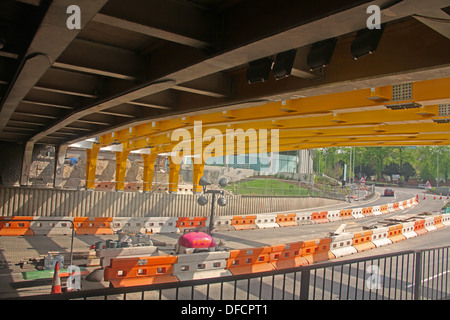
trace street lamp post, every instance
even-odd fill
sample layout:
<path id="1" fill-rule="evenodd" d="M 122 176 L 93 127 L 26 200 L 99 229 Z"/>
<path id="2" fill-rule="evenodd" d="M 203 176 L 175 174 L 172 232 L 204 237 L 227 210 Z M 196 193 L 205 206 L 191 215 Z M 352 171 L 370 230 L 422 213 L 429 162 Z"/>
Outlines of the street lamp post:
<path id="1" fill-rule="evenodd" d="M 214 215 L 216 198 L 216 194 L 224 195 L 224 190 L 206 190 L 206 186 L 210 185 L 211 183 L 207 181 L 205 177 L 201 177 L 199 181 L 199 185 L 202 186 L 203 194 L 199 197 L 197 201 L 199 205 L 203 206 L 208 203 L 208 199 L 203 195 L 205 194 L 212 194 L 211 208 L 210 215 L 210 222 L 208 228 L 208 234 L 211 235 L 214 225 Z M 218 205 L 222 206 L 226 206 L 227 202 L 225 197 L 221 197 L 217 199 Z M 219 186 L 223 188 L 228 184 L 228 180 L 222 177 L 219 181 Z"/>

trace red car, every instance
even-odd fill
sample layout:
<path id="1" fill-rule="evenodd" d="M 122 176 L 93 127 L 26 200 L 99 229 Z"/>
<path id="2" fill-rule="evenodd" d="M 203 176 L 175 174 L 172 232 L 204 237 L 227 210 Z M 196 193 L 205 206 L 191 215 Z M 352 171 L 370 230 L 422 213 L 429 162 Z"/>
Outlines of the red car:
<path id="1" fill-rule="evenodd" d="M 394 190 L 392 189 L 385 189 L 384 192 L 384 196 L 394 196 Z"/>

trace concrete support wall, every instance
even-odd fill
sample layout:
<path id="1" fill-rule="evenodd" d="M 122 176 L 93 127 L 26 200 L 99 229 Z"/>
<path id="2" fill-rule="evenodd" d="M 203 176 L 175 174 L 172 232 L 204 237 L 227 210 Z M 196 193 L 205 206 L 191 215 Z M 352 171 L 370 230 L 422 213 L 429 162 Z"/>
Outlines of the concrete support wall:
<path id="1" fill-rule="evenodd" d="M 126 217 L 147 217 L 151 216 L 170 217 L 191 217 L 210 216 L 210 203 L 202 207 L 197 204 L 198 195 L 127 192 L 68 190 L 36 188 L 0 187 L 0 216 L 52 216 L 111 217 L 121 216 Z M 228 204 L 224 207 L 216 206 L 215 215 L 242 215 L 312 208 L 340 203 L 336 200 L 307 197 L 266 197 L 244 196 L 227 196 Z"/>

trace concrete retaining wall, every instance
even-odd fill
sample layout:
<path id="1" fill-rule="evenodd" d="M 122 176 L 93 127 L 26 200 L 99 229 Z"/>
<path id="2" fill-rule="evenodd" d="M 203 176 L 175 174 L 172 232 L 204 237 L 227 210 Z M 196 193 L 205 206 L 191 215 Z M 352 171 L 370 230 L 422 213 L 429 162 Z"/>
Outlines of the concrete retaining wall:
<path id="1" fill-rule="evenodd" d="M 198 195 L 126 192 L 67 190 L 36 188 L 0 187 L 0 216 L 43 216 L 48 217 L 52 216 L 77 217 L 149 217 L 153 216 L 162 217 L 199 217 L 210 216 L 210 203 L 202 207 L 197 204 Z M 216 206 L 215 215 L 241 215 L 285 211 L 318 207 L 336 204 L 342 202 L 337 200 L 309 197 L 287 197 L 227 196 L 228 204 L 224 207 Z M 211 201 L 211 194 L 208 199 Z"/>

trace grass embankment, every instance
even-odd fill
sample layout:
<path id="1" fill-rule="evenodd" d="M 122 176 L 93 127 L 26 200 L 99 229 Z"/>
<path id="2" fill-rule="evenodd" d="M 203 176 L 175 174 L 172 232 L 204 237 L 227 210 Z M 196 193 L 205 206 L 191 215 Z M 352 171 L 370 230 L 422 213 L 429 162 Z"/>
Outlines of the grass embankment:
<path id="1" fill-rule="evenodd" d="M 238 195 L 259 195 L 282 196 L 308 196 L 308 189 L 302 188 L 299 189 L 298 182 L 293 182 L 291 183 L 279 180 L 273 179 L 254 179 L 256 180 L 237 182 L 233 184 L 229 184 L 226 189 Z"/>

